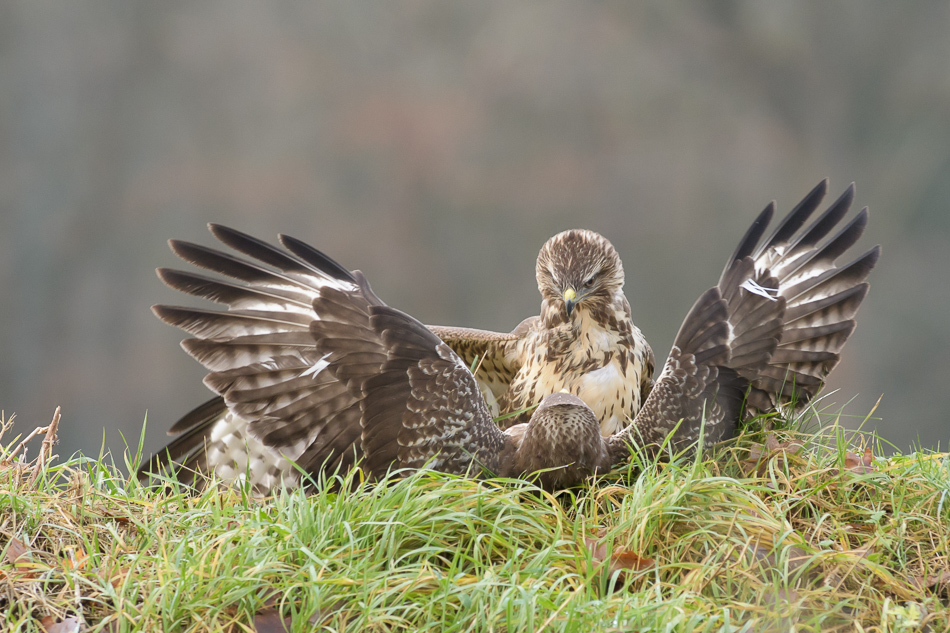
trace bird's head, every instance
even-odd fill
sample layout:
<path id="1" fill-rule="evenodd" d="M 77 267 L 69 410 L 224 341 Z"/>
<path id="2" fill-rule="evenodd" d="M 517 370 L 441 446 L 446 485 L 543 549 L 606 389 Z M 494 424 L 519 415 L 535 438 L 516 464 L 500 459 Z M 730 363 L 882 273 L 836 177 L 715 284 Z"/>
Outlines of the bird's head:
<path id="1" fill-rule="evenodd" d="M 542 248 L 537 259 L 536 274 L 539 290 L 546 305 L 569 320 L 578 307 L 605 308 L 613 302 L 616 294 L 621 293 L 624 281 L 624 275 L 621 261 L 615 249 L 607 239 L 593 231 L 578 229 L 573 229 L 558 234 L 548 240 Z"/>
<path id="2" fill-rule="evenodd" d="M 534 412 L 526 426 L 521 444 L 517 451 L 515 471 L 519 473 L 534 473 L 541 471 L 537 476 L 538 481 L 544 489 L 553 490 L 578 485 L 591 475 L 610 466 L 607 445 L 601 435 L 599 421 L 588 405 L 576 395 L 561 392 L 547 395 Z"/>

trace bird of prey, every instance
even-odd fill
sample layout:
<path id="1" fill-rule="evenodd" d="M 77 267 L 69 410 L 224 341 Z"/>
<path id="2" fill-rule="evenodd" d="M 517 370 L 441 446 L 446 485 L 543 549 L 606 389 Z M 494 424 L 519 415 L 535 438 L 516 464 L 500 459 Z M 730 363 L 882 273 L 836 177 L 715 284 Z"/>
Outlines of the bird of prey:
<path id="1" fill-rule="evenodd" d="M 381 302 L 359 271 L 349 271 L 321 252 L 291 237 L 281 236 L 282 249 L 226 227 L 211 225 L 214 236 L 250 260 L 186 242 L 171 241 L 173 251 L 187 261 L 240 282 L 160 268 L 159 275 L 171 288 L 228 305 L 228 312 L 163 306 L 153 308 L 161 319 L 194 335 L 181 345 L 210 371 L 204 382 L 219 396 L 191 412 L 171 428 L 178 436 L 141 469 L 154 472 L 170 463 L 230 480 L 247 480 L 261 493 L 298 482 L 300 471 L 314 475 L 359 465 L 374 478 L 396 468 L 430 467 L 452 473 L 490 473 L 509 477 L 544 469 L 540 482 L 547 487 L 568 486 L 627 457 L 629 445 L 656 446 L 668 439 L 679 449 L 702 437 L 704 447 L 733 435 L 745 396 L 753 407 L 768 407 L 796 393 L 808 398 L 838 360 L 840 349 L 853 329 L 855 313 L 868 288 L 865 280 L 880 254 L 877 247 L 839 268 L 834 261 L 858 240 L 867 222 L 866 209 L 825 241 L 849 209 L 853 187 L 807 228 L 803 228 L 827 189 L 823 182 L 763 240 L 775 206 L 764 209 L 727 263 L 718 284 L 702 295 L 688 313 L 657 382 L 630 426 L 605 438 L 601 417 L 582 396 L 552 392 L 525 421 L 503 431 L 494 422 L 466 360 L 415 319 Z M 570 336 L 571 315 L 588 296 L 552 273 L 551 282 L 560 294 L 549 299 L 555 327 Z M 623 282 L 617 258 L 611 282 L 600 287 L 608 297 Z M 612 315 L 601 306 L 580 319 Z M 580 267 L 582 287 L 592 270 Z M 553 244 L 579 245 L 567 239 Z"/>
<path id="2" fill-rule="evenodd" d="M 632 320 L 630 304 L 623 293 L 624 273 L 619 255 L 607 239 L 590 230 L 570 230 L 555 235 L 544 244 L 537 259 L 536 276 L 542 302 L 540 315 L 526 319 L 509 334 L 465 328 L 434 326 L 429 327 L 473 367 L 488 401 L 498 403 L 494 410 L 504 417 L 505 426 L 526 422 L 531 415 L 530 408 L 552 393 L 567 391 L 580 397 L 594 410 L 604 436 L 610 436 L 628 425 L 638 413 L 652 386 L 655 359 L 652 349 Z"/>

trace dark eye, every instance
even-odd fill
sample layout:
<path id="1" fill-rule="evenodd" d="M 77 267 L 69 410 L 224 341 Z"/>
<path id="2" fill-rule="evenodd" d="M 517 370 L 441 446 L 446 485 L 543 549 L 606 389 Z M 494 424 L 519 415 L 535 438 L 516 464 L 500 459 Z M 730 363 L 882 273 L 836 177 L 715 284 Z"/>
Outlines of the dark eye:
<path id="1" fill-rule="evenodd" d="M 584 281 L 584 285 L 586 288 L 590 288 L 594 285 L 595 277 L 596 276 L 591 276 Z"/>

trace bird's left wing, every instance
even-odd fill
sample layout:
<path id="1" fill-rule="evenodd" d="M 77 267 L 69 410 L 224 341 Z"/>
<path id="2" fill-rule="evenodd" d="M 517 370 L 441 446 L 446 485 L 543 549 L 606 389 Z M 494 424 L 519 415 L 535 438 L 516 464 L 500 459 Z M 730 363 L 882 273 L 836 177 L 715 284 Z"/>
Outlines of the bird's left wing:
<path id="1" fill-rule="evenodd" d="M 675 449 L 685 448 L 703 437 L 703 446 L 709 446 L 733 435 L 750 378 L 766 367 L 781 339 L 785 302 L 783 297 L 774 297 L 763 289 L 775 287 L 776 281 L 767 270 L 757 270 L 751 257 L 740 254 L 731 259 L 718 285 L 705 292 L 692 307 L 680 328 L 660 376 L 631 426 L 609 439 L 614 460 L 622 458 L 627 443 L 658 446 L 668 438 Z M 757 240 L 769 222 L 771 211 L 767 210 L 757 219 L 742 241 Z"/>

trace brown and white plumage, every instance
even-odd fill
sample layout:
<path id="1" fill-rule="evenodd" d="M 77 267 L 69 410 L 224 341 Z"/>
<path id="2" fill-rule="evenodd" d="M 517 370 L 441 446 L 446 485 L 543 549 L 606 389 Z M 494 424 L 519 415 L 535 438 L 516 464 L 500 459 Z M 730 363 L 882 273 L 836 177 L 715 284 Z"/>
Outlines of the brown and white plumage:
<path id="1" fill-rule="evenodd" d="M 752 381 L 748 402 L 750 412 L 768 411 L 776 405 L 791 402 L 801 405 L 806 403 L 820 390 L 825 378 L 839 364 L 841 351 L 856 326 L 854 318 L 869 289 L 866 279 L 879 258 L 881 247 L 875 247 L 842 266 L 836 265 L 835 260 L 846 253 L 860 238 L 869 222 L 866 206 L 842 227 L 837 228 L 850 210 L 855 191 L 853 184 L 806 228 L 806 223 L 818 208 L 827 191 L 828 181 L 824 179 L 785 217 L 770 236 L 759 244 L 746 239 L 733 257 L 748 256 L 753 259 L 757 271 L 767 271 L 776 278 L 775 295 L 787 300 L 781 340 L 767 367 L 754 375 L 746 375 Z M 767 224 L 776 207 L 773 201 L 762 213 L 757 223 Z"/>
<path id="2" fill-rule="evenodd" d="M 281 236 L 285 251 L 227 227 L 211 225 L 211 232 L 225 244 L 271 268 L 191 243 L 171 241 L 172 250 L 185 260 L 244 282 L 237 284 L 192 273 L 159 269 L 159 276 L 168 286 L 229 305 L 229 312 L 157 305 L 153 310 L 162 319 L 196 336 L 181 345 L 210 371 L 204 382 L 219 395 L 191 412 L 171 428 L 179 436 L 144 465 L 141 472 L 156 472 L 174 462 L 186 473 L 205 472 L 226 480 L 246 480 L 261 493 L 299 483 L 299 470 L 313 474 L 350 469 L 358 460 L 370 476 L 378 477 L 393 469 L 430 467 L 450 473 L 489 473 L 507 477 L 541 469 L 556 469 L 539 475 L 542 485 L 557 485 L 562 470 L 587 476 L 605 463 L 575 457 L 578 432 L 599 437 L 597 419 L 580 399 L 561 395 L 537 411 L 530 421 L 502 432 L 494 423 L 471 372 L 451 349 L 415 319 L 381 303 L 359 271 L 349 272 L 318 251 L 290 237 Z M 540 432 L 548 449 L 527 459 L 519 449 L 526 439 L 529 447 Z"/>
<path id="3" fill-rule="evenodd" d="M 814 188 L 778 225 L 768 238 L 762 239 L 775 211 L 774 201 L 763 210 L 728 261 L 717 286 L 703 295 L 683 323 L 654 389 L 632 426 L 611 439 L 615 450 L 621 438 L 654 445 L 662 442 L 682 419 L 671 440 L 679 448 L 695 442 L 704 428 L 704 447 L 733 436 L 743 404 L 748 414 L 772 409 L 776 405 L 807 403 L 819 391 L 825 378 L 840 360 L 840 352 L 855 327 L 854 317 L 869 288 L 866 279 L 880 256 L 879 245 L 840 267 L 834 261 L 858 241 L 869 221 L 866 207 L 828 239 L 847 213 L 854 196 L 853 183 L 823 214 L 806 226 L 827 191 L 827 179 Z M 698 314 L 719 315 L 724 307 L 728 334 L 718 333 L 717 316 L 696 318 Z M 697 330 L 705 332 L 701 337 L 691 333 Z"/>
<path id="4" fill-rule="evenodd" d="M 151 472 L 170 462 L 230 479 L 247 479 L 261 491 L 298 482 L 293 464 L 312 475 L 360 464 L 372 477 L 395 468 L 431 467 L 453 473 L 487 472 L 507 476 L 547 469 L 540 482 L 547 487 L 568 486 L 625 458 L 629 445 L 659 445 L 669 436 L 677 448 L 694 443 L 704 431 L 704 446 L 733 435 L 746 392 L 755 407 L 792 397 L 811 398 L 839 357 L 880 249 L 872 249 L 848 265 L 836 267 L 833 261 L 857 241 L 868 219 L 865 211 L 820 245 L 842 218 L 853 194 L 852 189 L 804 230 L 827 187 L 823 182 L 763 241 L 775 205 L 763 211 L 730 258 L 717 285 L 699 297 L 681 327 L 662 372 L 631 426 L 603 439 L 603 417 L 573 394 L 553 393 L 523 422 L 502 432 L 494 422 L 465 359 L 413 318 L 381 303 L 359 271 L 350 272 L 316 249 L 282 235 L 283 249 L 221 226 L 211 226 L 214 236 L 255 262 L 184 242 L 170 243 L 181 258 L 242 282 L 234 283 L 190 273 L 162 270 L 158 274 L 169 286 L 228 305 L 229 312 L 155 306 L 158 317 L 195 335 L 182 346 L 210 370 L 205 382 L 219 396 L 187 415 L 172 428 L 181 435 L 142 468 Z M 539 284 L 545 297 L 540 320 L 553 332 L 544 350 L 558 349 L 557 331 L 576 343 L 577 332 L 589 332 L 596 314 L 600 324 L 629 319 L 629 306 L 615 300 L 623 279 L 618 257 L 614 267 L 563 266 L 579 277 L 558 277 L 558 266 L 539 265 Z M 630 371 L 624 390 L 640 393 L 644 376 Z M 590 238 L 581 236 L 571 249 L 582 262 L 596 261 L 579 246 Z M 575 332 L 572 314 L 590 298 Z M 560 368 L 568 367 L 573 352 L 567 344 Z M 592 273 L 603 275 L 601 284 L 587 284 Z M 530 337 L 518 334 L 523 348 Z M 585 297 L 576 286 L 592 289 Z M 521 328 L 537 327 L 530 319 Z"/>
<path id="5" fill-rule="evenodd" d="M 652 385 L 654 355 L 644 336 L 632 321 L 630 305 L 623 293 L 624 273 L 619 255 L 607 239 L 593 231 L 575 229 L 557 234 L 544 244 L 537 259 L 536 276 L 542 302 L 540 316 L 524 320 L 510 335 L 464 328 L 429 326 L 467 362 L 477 364 L 476 375 L 501 414 L 511 414 L 538 404 L 545 396 L 562 391 L 573 393 L 589 404 L 600 421 L 603 436 L 608 436 L 626 427 L 638 412 Z M 530 410 L 507 419 L 509 424 L 527 421 Z"/>

